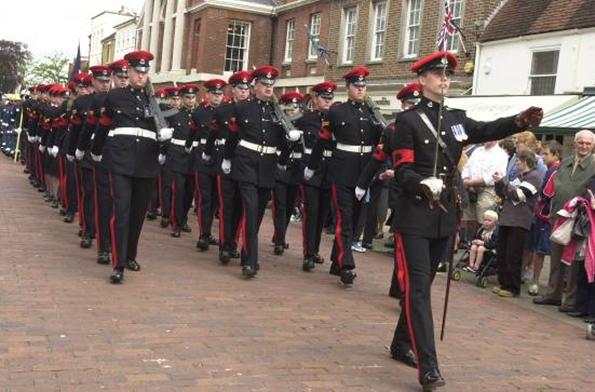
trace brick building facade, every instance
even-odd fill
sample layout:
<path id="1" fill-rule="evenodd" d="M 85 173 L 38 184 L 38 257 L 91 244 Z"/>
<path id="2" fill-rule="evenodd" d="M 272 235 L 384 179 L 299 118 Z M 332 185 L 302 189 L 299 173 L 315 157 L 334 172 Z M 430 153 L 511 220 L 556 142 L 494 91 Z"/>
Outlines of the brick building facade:
<path id="1" fill-rule="evenodd" d="M 147 0 L 139 22 L 140 47 L 156 53 L 153 79 L 156 83 L 195 82 L 215 77 L 227 77 L 236 69 L 248 69 L 266 63 L 272 63 L 281 70 L 281 77 L 277 84 L 278 91 L 298 89 L 306 93 L 309 86 L 326 79 L 338 80 L 352 66 L 363 64 L 370 68 L 371 74 L 369 90 L 385 112 L 395 111 L 398 106 L 394 96 L 395 91 L 414 77 L 408 69 L 414 61 L 434 51 L 436 38 L 443 18 L 442 0 L 163 0 Z M 453 83 L 453 89 L 461 93 L 471 88 L 475 43 L 481 34 L 488 19 L 503 0 L 449 0 L 453 9 L 455 21 L 463 30 L 465 51 L 457 38 L 448 46 L 456 52 L 461 64 Z M 331 53 L 328 65 L 316 56 L 309 34 Z"/>

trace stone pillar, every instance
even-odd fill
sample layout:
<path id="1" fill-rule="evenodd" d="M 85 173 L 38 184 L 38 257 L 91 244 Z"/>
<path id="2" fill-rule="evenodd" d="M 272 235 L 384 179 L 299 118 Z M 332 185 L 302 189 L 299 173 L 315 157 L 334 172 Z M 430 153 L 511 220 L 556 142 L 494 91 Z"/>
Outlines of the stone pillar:
<path id="1" fill-rule="evenodd" d="M 176 18 L 175 29 L 173 41 L 172 65 L 171 70 L 181 70 L 182 55 L 182 51 L 184 43 L 184 28 L 185 18 L 186 0 L 178 0 L 177 8 L 176 13 Z"/>
<path id="2" fill-rule="evenodd" d="M 145 0 L 144 8 L 143 27 L 142 34 L 141 47 L 140 48 L 144 50 L 148 50 L 150 41 L 150 25 L 152 17 L 153 4 L 153 0 Z"/>
<path id="3" fill-rule="evenodd" d="M 160 72 L 168 72 L 170 69 L 171 59 L 173 24 L 172 18 L 174 10 L 174 0 L 167 0 L 167 3 L 165 13 L 165 18 L 163 38 L 163 42 L 161 58 L 161 63 Z"/>
<path id="4" fill-rule="evenodd" d="M 151 27 L 151 31 L 150 44 L 149 51 L 155 55 L 158 49 L 159 45 L 159 41 L 160 13 L 160 0 L 153 0 L 153 7 Z"/>

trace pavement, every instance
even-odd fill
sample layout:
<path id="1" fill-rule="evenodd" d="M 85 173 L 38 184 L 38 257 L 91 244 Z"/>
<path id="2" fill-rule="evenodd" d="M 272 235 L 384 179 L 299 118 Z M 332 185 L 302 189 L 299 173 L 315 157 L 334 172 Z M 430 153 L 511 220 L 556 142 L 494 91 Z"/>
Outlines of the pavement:
<path id="1" fill-rule="evenodd" d="M 292 222 L 288 236 L 290 247 L 282 257 L 272 256 L 272 225 L 268 213 L 263 224 L 260 247 L 262 269 L 255 280 L 243 280 L 237 260 L 226 267 L 218 264 L 216 248 L 202 254 L 196 250 L 196 219 L 193 232 L 175 240 L 155 222 L 145 221 L 138 260 L 142 266 L 140 273 L 127 271 L 125 284 L 116 286 L 108 284 L 109 266 L 95 264 L 95 250 L 79 248 L 76 224 L 66 224 L 29 184 L 20 166 L 3 157 L 0 161 L 0 391 L 332 391 L 418 391 L 417 372 L 388 358 L 388 350 L 399 310 L 399 302 L 387 296 L 393 260 L 381 251 L 357 255 L 358 279 L 350 290 L 340 286 L 337 278 L 328 274 L 328 261 L 309 274 L 301 271 L 300 225 Z M 584 324 L 559 313 L 555 308 L 532 306 L 527 299 L 502 299 L 464 280 L 452 284 L 445 340 L 437 344 L 441 370 L 448 384 L 440 391 L 590 391 L 595 380 L 595 341 L 586 341 Z M 438 276 L 433 286 L 435 330 L 440 328 L 445 277 Z M 328 256 L 332 237 L 324 237 L 322 254 Z"/>

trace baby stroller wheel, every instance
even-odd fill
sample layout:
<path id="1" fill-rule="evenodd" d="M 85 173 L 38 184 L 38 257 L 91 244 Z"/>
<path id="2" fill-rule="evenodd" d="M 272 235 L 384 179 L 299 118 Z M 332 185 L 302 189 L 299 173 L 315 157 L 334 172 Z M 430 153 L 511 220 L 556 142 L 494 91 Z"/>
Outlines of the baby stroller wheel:
<path id="1" fill-rule="evenodd" d="M 455 270 L 451 275 L 451 279 L 455 281 L 460 281 L 462 275 L 460 270 Z"/>
<path id="2" fill-rule="evenodd" d="M 488 281 L 487 277 L 483 276 L 479 276 L 476 281 L 476 285 L 477 287 L 486 288 L 488 285 Z"/>

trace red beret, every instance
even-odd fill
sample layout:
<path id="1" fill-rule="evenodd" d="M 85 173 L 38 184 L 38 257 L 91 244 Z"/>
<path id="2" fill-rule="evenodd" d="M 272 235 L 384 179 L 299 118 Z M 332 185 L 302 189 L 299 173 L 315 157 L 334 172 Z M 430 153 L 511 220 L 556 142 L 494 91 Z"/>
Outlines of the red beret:
<path id="1" fill-rule="evenodd" d="M 212 80 L 205 81 L 203 85 L 207 90 L 211 92 L 215 91 L 218 92 L 222 92 L 222 90 L 227 84 L 228 83 L 223 80 L 219 79 L 210 79 Z"/>
<path id="2" fill-rule="evenodd" d="M 275 67 L 270 65 L 266 65 L 258 68 L 252 71 L 252 77 L 258 81 L 271 85 L 274 84 L 276 78 L 278 77 L 279 73 L 278 69 Z"/>
<path id="3" fill-rule="evenodd" d="M 180 94 L 179 88 L 175 86 L 171 86 L 164 89 L 165 90 L 165 94 L 169 97 L 179 96 Z"/>
<path id="4" fill-rule="evenodd" d="M 110 65 L 109 63 L 109 68 L 115 73 L 127 73 L 128 68 L 130 63 L 126 60 L 122 59 L 114 61 Z"/>
<path id="5" fill-rule="evenodd" d="M 124 56 L 124 59 L 128 61 L 131 67 L 135 69 L 140 72 L 148 72 L 150 67 L 149 62 L 155 58 L 152 53 L 147 51 L 141 50 L 137 50 L 139 51 L 134 51 L 129 53 Z"/>
<path id="6" fill-rule="evenodd" d="M 183 85 L 179 88 L 180 94 L 185 95 L 195 95 L 197 94 L 199 90 L 199 86 L 195 84 L 187 84 Z"/>
<path id="7" fill-rule="evenodd" d="M 426 71 L 433 69 L 443 69 L 445 68 L 452 71 L 456 68 L 457 64 L 457 60 L 455 56 L 451 53 L 447 51 L 441 51 L 429 55 L 422 58 L 416 62 L 411 66 L 411 71 L 417 73 L 418 75 Z"/>
<path id="8" fill-rule="evenodd" d="M 55 96 L 63 96 L 68 95 L 69 91 L 69 89 L 58 85 L 53 85 L 49 88 L 48 92 L 50 95 Z"/>
<path id="9" fill-rule="evenodd" d="M 279 102 L 283 104 L 296 104 L 301 103 L 304 99 L 304 95 L 298 92 L 289 92 L 284 94 L 280 97 Z"/>
<path id="10" fill-rule="evenodd" d="M 249 87 L 249 83 L 251 83 L 253 79 L 253 76 L 251 72 L 245 71 L 238 71 L 231 75 L 229 79 L 229 84 L 235 87 L 242 87 L 246 89 Z"/>
<path id="11" fill-rule="evenodd" d="M 312 91 L 313 91 L 320 95 L 325 96 L 331 97 L 334 96 L 334 92 L 337 88 L 337 86 L 335 82 L 331 81 L 324 81 L 326 82 L 319 83 L 312 87 Z"/>
<path id="12" fill-rule="evenodd" d="M 167 96 L 166 89 L 162 88 L 160 89 L 155 90 L 155 96 L 158 98 L 165 98 Z"/>
<path id="13" fill-rule="evenodd" d="M 106 65 L 97 65 L 89 68 L 89 69 L 92 73 L 94 78 L 100 80 L 110 80 L 110 77 L 112 72 L 110 68 Z"/>
<path id="14" fill-rule="evenodd" d="M 364 66 L 356 66 L 342 77 L 349 83 L 351 83 L 357 86 L 366 86 L 366 78 L 369 74 L 368 68 Z"/>
<path id="15" fill-rule="evenodd" d="M 421 84 L 417 82 L 413 82 L 406 85 L 398 91 L 397 96 L 396 94 L 397 99 L 402 101 L 412 99 L 419 98 L 421 94 L 422 88 Z"/>
<path id="16" fill-rule="evenodd" d="M 73 82 L 75 81 L 70 81 L 68 84 L 68 88 L 72 93 L 76 92 L 77 83 Z"/>

